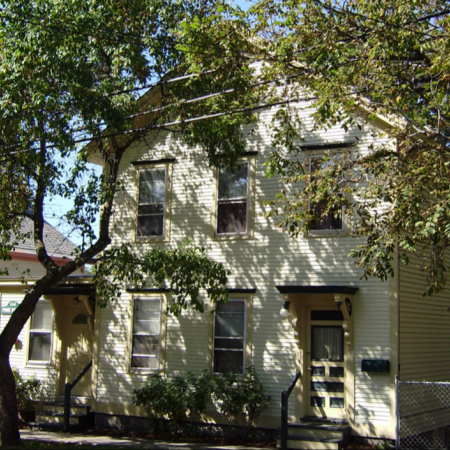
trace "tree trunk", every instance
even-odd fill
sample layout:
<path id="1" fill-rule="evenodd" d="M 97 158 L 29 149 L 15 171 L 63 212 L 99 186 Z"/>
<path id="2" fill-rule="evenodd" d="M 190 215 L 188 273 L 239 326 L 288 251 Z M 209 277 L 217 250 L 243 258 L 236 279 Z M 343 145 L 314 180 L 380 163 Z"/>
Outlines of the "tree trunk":
<path id="1" fill-rule="evenodd" d="M 0 440 L 0 446 L 11 446 L 20 445 L 21 442 L 18 425 L 18 414 L 15 390 L 15 383 L 12 371 L 9 362 L 9 357 L 4 358 L 0 358 Z"/>

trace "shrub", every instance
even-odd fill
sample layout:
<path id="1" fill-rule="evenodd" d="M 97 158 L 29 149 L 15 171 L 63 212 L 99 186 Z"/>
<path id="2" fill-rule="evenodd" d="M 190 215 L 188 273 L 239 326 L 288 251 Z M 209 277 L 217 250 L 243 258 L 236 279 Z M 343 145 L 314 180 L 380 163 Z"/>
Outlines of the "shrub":
<path id="1" fill-rule="evenodd" d="M 142 384 L 140 388 L 134 391 L 133 404 L 143 407 L 149 417 L 159 420 L 165 418 L 169 419 L 172 433 L 177 433 L 180 422 L 187 419 L 200 420 L 206 409 L 207 403 L 212 397 L 221 414 L 235 425 L 253 426 L 256 420 L 267 407 L 270 397 L 265 395 L 263 386 L 258 377 L 256 370 L 253 366 L 248 366 L 244 376 L 228 373 L 216 376 L 212 380 L 205 370 L 196 376 L 190 373 L 184 378 L 178 377 L 168 380 L 158 376 L 151 376 Z"/>
<path id="2" fill-rule="evenodd" d="M 190 373 L 184 378 L 176 377 L 170 380 L 163 379 L 161 376 L 151 376 L 144 382 L 140 388 L 134 391 L 133 402 L 135 405 L 144 407 L 149 417 L 159 419 L 167 417 L 171 422 L 170 424 L 172 432 L 177 432 L 180 421 L 190 418 L 195 420 L 201 417 L 205 410 L 207 402 L 211 395 L 211 381 L 205 370 L 196 376 Z"/>
<path id="3" fill-rule="evenodd" d="M 188 385 L 187 406 L 189 413 L 189 418 L 193 420 L 200 420 L 206 409 L 208 401 L 211 399 L 212 388 L 211 377 L 207 374 L 207 370 L 203 370 L 198 376 L 195 376 L 189 372 L 186 379 Z"/>
<path id="4" fill-rule="evenodd" d="M 236 425 L 253 426 L 256 420 L 267 407 L 271 397 L 265 395 L 263 386 L 258 377 L 256 370 L 253 366 L 248 366 L 244 376 L 237 375 L 233 373 L 227 373 L 213 378 L 214 384 L 214 388 L 212 394 L 213 399 L 218 408 L 219 412 L 227 419 Z"/>
<path id="5" fill-rule="evenodd" d="M 21 411 L 34 411 L 34 402 L 38 399 L 42 392 L 42 385 L 40 381 L 33 377 L 26 378 L 22 378 L 17 369 L 13 369 L 13 374 L 15 382 L 15 386 L 18 410 Z"/>

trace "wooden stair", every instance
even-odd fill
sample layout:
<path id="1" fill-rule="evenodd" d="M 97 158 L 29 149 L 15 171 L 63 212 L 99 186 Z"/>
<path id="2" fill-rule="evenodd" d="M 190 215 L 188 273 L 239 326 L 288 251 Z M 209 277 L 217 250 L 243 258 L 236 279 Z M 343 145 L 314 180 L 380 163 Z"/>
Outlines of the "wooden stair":
<path id="1" fill-rule="evenodd" d="M 288 423 L 288 432 L 287 449 L 312 450 L 323 450 L 321 449 L 338 450 L 343 449 L 348 443 L 350 435 L 351 429 L 347 422 L 341 419 L 323 418 L 309 416 L 305 416 L 300 422 Z M 277 448 L 280 448 L 280 437 L 277 440 Z"/>
<path id="2" fill-rule="evenodd" d="M 36 412 L 35 422 L 27 423 L 31 428 L 49 430 L 62 430 L 64 425 L 64 400 L 62 396 L 56 401 L 51 401 L 43 402 L 43 411 Z M 70 420 L 70 431 L 82 431 L 93 427 L 94 423 L 94 416 L 90 411 L 90 399 L 87 397 L 71 397 Z"/>

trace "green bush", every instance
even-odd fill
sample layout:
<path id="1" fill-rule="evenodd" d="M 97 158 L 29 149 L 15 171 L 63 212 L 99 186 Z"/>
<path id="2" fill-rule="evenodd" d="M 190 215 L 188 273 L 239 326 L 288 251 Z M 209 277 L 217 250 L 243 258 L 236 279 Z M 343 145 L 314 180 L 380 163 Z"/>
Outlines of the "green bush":
<path id="1" fill-rule="evenodd" d="M 233 373 L 227 373 L 213 378 L 214 384 L 212 395 L 214 401 L 220 413 L 227 419 L 237 425 L 242 425 L 248 427 L 253 426 L 256 420 L 267 407 L 271 397 L 265 395 L 263 386 L 258 377 L 256 370 L 253 366 L 248 366 L 244 376 L 237 375 Z"/>
<path id="2" fill-rule="evenodd" d="M 33 377 L 26 378 L 22 378 L 17 369 L 13 369 L 13 374 L 15 382 L 15 386 L 18 410 L 21 411 L 34 411 L 34 403 L 40 396 L 42 392 L 42 385 L 40 381 Z"/>
<path id="3" fill-rule="evenodd" d="M 190 373 L 184 378 L 178 377 L 168 380 L 158 376 L 151 376 L 143 383 L 139 389 L 134 390 L 133 403 L 144 408 L 150 418 L 158 419 L 169 418 L 172 433 L 176 433 L 181 421 L 188 419 L 199 420 L 205 411 L 208 401 L 212 398 L 219 411 L 224 417 L 235 425 L 242 425 L 248 427 L 253 426 L 256 420 L 267 407 L 270 397 L 265 395 L 263 386 L 258 377 L 256 370 L 253 366 L 248 366 L 245 376 L 228 373 L 216 376 L 212 380 L 205 370 L 197 376 Z"/>
<path id="4" fill-rule="evenodd" d="M 170 421 L 171 430 L 176 433 L 180 422 L 189 418 L 195 420 L 199 419 L 206 409 L 206 405 L 211 395 L 211 381 L 205 370 L 197 376 L 189 373 L 186 378 L 176 377 L 170 380 L 163 379 L 161 376 L 152 376 L 147 379 L 139 389 L 134 390 L 133 403 L 144 408 L 150 418 L 162 419 L 167 417 Z"/>
<path id="5" fill-rule="evenodd" d="M 211 398 L 212 387 L 211 378 L 207 373 L 207 370 L 203 370 L 198 376 L 195 376 L 189 372 L 186 378 L 188 386 L 188 400 L 187 404 L 189 412 L 190 419 L 195 420 L 201 419 L 206 409 L 208 402 Z"/>

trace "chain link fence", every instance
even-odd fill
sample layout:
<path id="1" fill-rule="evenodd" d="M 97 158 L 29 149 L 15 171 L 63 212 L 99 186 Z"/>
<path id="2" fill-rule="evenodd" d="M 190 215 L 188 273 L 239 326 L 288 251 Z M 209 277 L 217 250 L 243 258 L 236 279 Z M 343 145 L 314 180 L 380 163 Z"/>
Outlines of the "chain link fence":
<path id="1" fill-rule="evenodd" d="M 397 426 L 396 449 L 450 449 L 450 383 L 438 382 L 413 382 L 396 380 Z"/>

